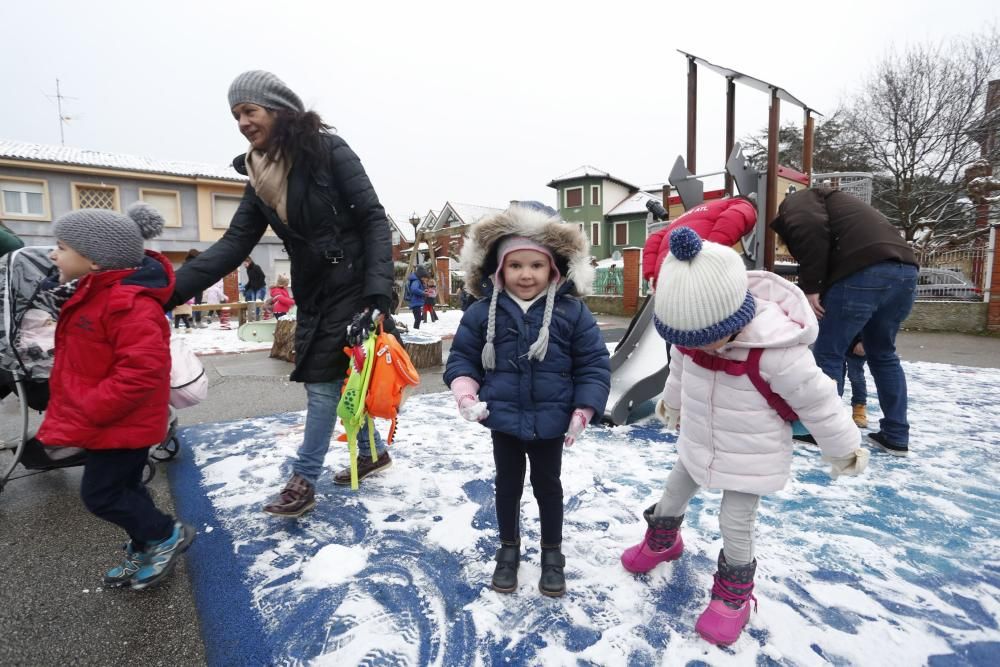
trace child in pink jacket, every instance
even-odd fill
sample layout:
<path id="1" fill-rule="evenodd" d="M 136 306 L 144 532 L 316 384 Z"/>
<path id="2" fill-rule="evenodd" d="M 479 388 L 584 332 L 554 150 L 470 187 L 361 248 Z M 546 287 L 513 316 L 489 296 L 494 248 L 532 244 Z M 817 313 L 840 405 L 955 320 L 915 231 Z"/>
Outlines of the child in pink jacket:
<path id="1" fill-rule="evenodd" d="M 270 294 L 271 306 L 276 319 L 280 319 L 286 315 L 296 303 L 290 295 L 288 291 L 289 279 L 285 274 L 279 274 L 275 285 L 270 288 Z"/>
<path id="2" fill-rule="evenodd" d="M 719 517 L 723 543 L 709 603 L 697 621 L 695 630 L 709 643 L 727 645 L 737 640 L 749 618 L 755 572 L 754 527 L 761 494 L 782 490 L 789 476 L 792 457 L 791 420 L 798 418 L 812 432 L 833 475 L 858 475 L 867 466 L 868 452 L 860 448 L 860 435 L 837 394 L 836 384 L 819 369 L 809 348 L 818 331 L 818 322 L 802 291 L 781 277 L 765 271 L 746 271 L 739 255 L 728 247 L 701 240 L 693 230 L 682 226 L 670 234 L 670 251 L 661 267 L 654 305 L 656 330 L 672 345 L 669 375 L 656 411 L 669 429 L 681 426 L 677 443 L 678 459 L 668 477 L 661 499 L 642 513 L 648 527 L 642 541 L 626 550 L 620 560 L 630 572 L 647 572 L 659 563 L 678 559 L 684 544 L 679 531 L 688 502 L 701 487 L 724 490 Z"/>

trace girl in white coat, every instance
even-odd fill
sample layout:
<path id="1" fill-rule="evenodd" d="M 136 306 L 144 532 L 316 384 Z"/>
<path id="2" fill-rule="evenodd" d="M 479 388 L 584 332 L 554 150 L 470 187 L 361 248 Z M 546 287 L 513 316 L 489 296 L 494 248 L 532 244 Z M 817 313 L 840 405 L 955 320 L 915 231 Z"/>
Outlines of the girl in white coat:
<path id="1" fill-rule="evenodd" d="M 647 572 L 659 563 L 679 558 L 684 548 L 679 530 L 688 502 L 701 486 L 724 490 L 719 519 L 723 542 L 709 604 L 696 623 L 696 631 L 710 643 L 727 645 L 737 640 L 749 617 L 756 566 L 753 538 L 760 495 L 782 489 L 789 477 L 793 444 L 789 420 L 799 418 L 815 438 L 834 476 L 859 474 L 867 465 L 868 453 L 860 448 L 860 435 L 837 394 L 836 384 L 819 369 L 808 346 L 816 337 L 819 325 L 802 291 L 773 273 L 745 270 L 740 256 L 728 247 L 701 240 L 690 228 L 680 227 L 670 234 L 670 253 L 661 266 L 655 297 L 655 327 L 672 346 L 669 375 L 656 412 L 670 429 L 681 425 L 677 445 L 679 457 L 669 476 L 661 500 L 643 513 L 648 526 L 644 539 L 624 552 L 620 560 L 630 572 Z"/>

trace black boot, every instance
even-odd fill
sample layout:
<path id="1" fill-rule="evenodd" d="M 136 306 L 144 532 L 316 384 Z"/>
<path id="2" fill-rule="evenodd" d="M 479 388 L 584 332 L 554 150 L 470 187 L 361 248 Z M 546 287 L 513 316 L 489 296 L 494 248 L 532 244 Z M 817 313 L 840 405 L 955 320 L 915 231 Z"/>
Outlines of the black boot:
<path id="1" fill-rule="evenodd" d="M 561 597 L 566 591 L 564 571 L 565 559 L 558 546 L 556 547 L 542 547 L 541 558 L 542 573 L 539 582 L 539 589 L 542 594 L 551 597 Z"/>
<path id="2" fill-rule="evenodd" d="M 503 593 L 512 593 L 518 588 L 517 573 L 520 558 L 519 543 L 510 544 L 501 542 L 501 547 L 497 550 L 495 558 L 497 564 L 492 579 L 491 586 L 495 591 Z"/>

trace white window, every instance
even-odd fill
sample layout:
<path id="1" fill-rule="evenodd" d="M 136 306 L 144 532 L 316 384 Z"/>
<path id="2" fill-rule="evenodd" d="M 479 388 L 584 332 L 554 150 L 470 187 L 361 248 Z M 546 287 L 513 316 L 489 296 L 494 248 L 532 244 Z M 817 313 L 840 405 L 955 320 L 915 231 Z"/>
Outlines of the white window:
<path id="1" fill-rule="evenodd" d="M 614 228 L 614 246 L 624 246 L 628 245 L 628 232 L 629 222 L 616 222 Z"/>
<path id="2" fill-rule="evenodd" d="M 583 206 L 583 188 L 581 185 L 580 187 L 568 188 L 564 190 L 564 208 L 577 208 Z"/>
<path id="3" fill-rule="evenodd" d="M 229 226 L 240 204 L 242 197 L 213 193 L 212 228 L 217 229 L 227 229 Z"/>
<path id="4" fill-rule="evenodd" d="M 94 208 L 121 211 L 118 187 L 101 184 L 94 184 L 72 183 L 74 205 L 74 209 Z"/>
<path id="5" fill-rule="evenodd" d="M 591 205 L 595 206 L 599 206 L 601 204 L 600 200 L 600 196 L 601 190 L 599 185 L 592 185 L 590 189 L 591 189 Z"/>
<path id="6" fill-rule="evenodd" d="M 391 242 L 393 246 L 399 245 L 401 240 L 400 233 L 394 230 L 392 233 Z"/>
<path id="7" fill-rule="evenodd" d="M 182 227 L 182 219 L 180 201 L 180 194 L 178 191 L 166 190 L 158 190 L 139 188 L 139 198 L 154 207 L 165 218 L 165 227 Z"/>
<path id="8" fill-rule="evenodd" d="M 600 231 L 600 222 L 591 222 L 591 246 L 601 246 Z"/>
<path id="9" fill-rule="evenodd" d="M 48 203 L 47 186 L 46 182 L 42 180 L 4 180 L 0 181 L 0 191 L 3 195 L 0 199 L 0 213 L 9 218 L 21 218 L 39 220 L 51 220 Z"/>

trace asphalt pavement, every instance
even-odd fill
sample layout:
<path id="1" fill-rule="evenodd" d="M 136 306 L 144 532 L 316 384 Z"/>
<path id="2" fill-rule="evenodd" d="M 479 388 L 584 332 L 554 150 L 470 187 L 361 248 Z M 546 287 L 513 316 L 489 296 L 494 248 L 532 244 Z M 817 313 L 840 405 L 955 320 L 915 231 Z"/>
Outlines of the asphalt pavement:
<path id="1" fill-rule="evenodd" d="M 28 476 L 12 481 L 0 496 L 0 665 L 204 665 L 204 650 L 195 602 L 184 563 L 165 584 L 147 591 L 101 590 L 101 573 L 118 560 L 124 536 L 116 527 L 94 518 L 82 507 L 78 494 L 81 467 Z M 291 364 L 269 358 L 265 352 L 202 357 L 211 381 L 209 399 L 180 413 L 180 425 L 241 419 L 305 409 L 305 393 L 301 385 L 286 380 Z M 984 367 L 1000 367 L 1000 338 L 951 334 L 901 332 L 897 345 L 902 359 Z M 20 432 L 16 399 L 9 397 L 0 403 L 0 442 L 16 441 Z M 173 510 L 166 472 L 161 471 L 149 486 L 160 507 Z M 628 318 L 599 316 L 607 340 L 618 340 L 628 323 Z M 440 368 L 422 370 L 421 392 L 445 391 Z M 7 465 L 9 454 L 0 452 L 0 465 Z"/>

